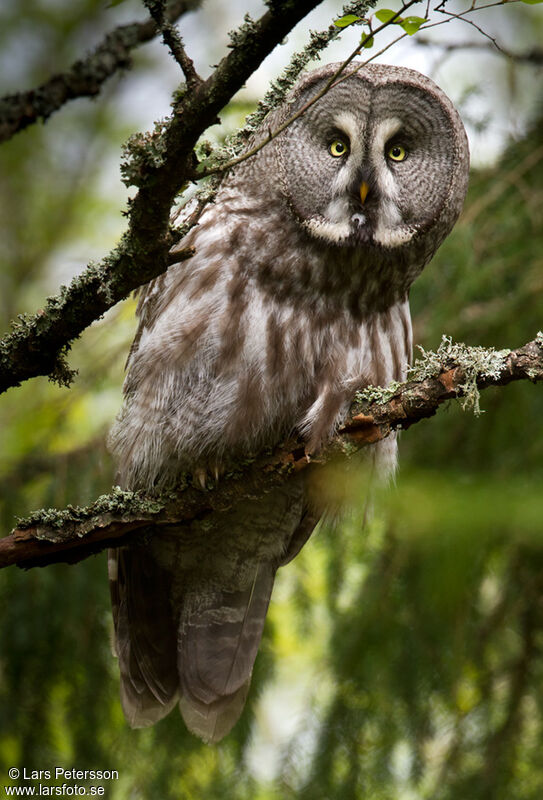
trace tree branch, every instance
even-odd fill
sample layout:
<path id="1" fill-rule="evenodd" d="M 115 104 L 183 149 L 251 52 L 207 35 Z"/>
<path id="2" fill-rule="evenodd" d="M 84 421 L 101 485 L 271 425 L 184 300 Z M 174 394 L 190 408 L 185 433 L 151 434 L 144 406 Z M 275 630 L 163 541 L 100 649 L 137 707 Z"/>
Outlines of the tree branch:
<path id="1" fill-rule="evenodd" d="M 185 184 L 194 177 L 193 148 L 202 132 L 217 122 L 217 115 L 271 51 L 287 34 L 321 0 L 286 0 L 282 2 L 268 2 L 269 10 L 256 22 L 249 19 L 232 35 L 231 49 L 210 77 L 193 90 L 179 94 L 172 117 L 166 122 L 159 123 L 153 133 L 133 137 L 128 146 L 129 160 L 124 166 L 125 182 L 140 189 L 130 204 L 129 226 L 117 248 L 97 265 L 91 265 L 56 297 L 49 299 L 43 309 L 33 316 L 19 318 L 14 330 L 0 341 L 0 392 L 38 375 L 46 375 L 67 386 L 75 375 L 66 365 L 65 354 L 73 340 L 91 323 L 133 290 L 166 270 L 169 250 L 190 226 L 190 220 L 177 235 L 169 227 L 170 210 L 175 197 Z"/>
<path id="2" fill-rule="evenodd" d="M 453 344 L 445 338 L 437 352 L 425 352 L 409 373 L 412 380 L 383 389 L 367 389 L 357 395 L 342 427 L 327 447 L 317 455 L 307 455 L 302 440 L 293 438 L 284 442 L 271 453 L 260 454 L 248 465 L 226 475 L 218 484 L 203 491 L 186 478 L 174 493 L 153 497 L 115 489 L 86 508 L 40 511 L 21 521 L 11 534 L 0 541 L 0 568 L 14 564 L 24 567 L 41 566 L 59 561 L 75 562 L 107 547 L 125 544 L 148 527 L 187 523 L 228 509 L 241 500 L 265 493 L 289 480 L 293 475 L 318 469 L 334 458 L 350 456 L 366 445 L 379 441 L 394 431 L 407 428 L 420 420 L 434 415 L 441 404 L 452 398 L 462 398 L 477 409 L 472 394 L 490 386 L 502 386 L 517 380 L 543 381 L 543 334 L 538 334 L 537 338 L 514 351 L 501 351 Z"/>
<path id="3" fill-rule="evenodd" d="M 20 131 L 39 120 L 47 121 L 48 117 L 69 101 L 76 98 L 97 95 L 105 81 L 117 71 L 127 69 L 131 66 L 130 52 L 136 47 L 154 38 L 157 33 L 157 26 L 153 19 L 147 21 L 120 26 L 107 35 L 94 51 L 84 59 L 76 61 L 67 72 L 55 75 L 36 89 L 4 96 L 0 101 L 0 142 L 7 140 Z M 200 0 L 172 0 L 166 8 L 165 15 L 167 24 L 199 5 Z"/>

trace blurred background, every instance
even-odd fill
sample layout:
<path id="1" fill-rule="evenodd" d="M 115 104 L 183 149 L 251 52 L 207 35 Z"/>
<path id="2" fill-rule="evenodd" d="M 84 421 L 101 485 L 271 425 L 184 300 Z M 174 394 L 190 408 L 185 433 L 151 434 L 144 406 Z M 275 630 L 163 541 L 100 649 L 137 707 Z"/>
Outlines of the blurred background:
<path id="1" fill-rule="evenodd" d="M 543 387 L 525 383 L 483 392 L 480 418 L 452 403 L 401 436 L 401 467 L 395 485 L 377 495 L 369 523 L 354 499 L 364 491 L 353 475 L 353 508 L 337 526 L 322 526 L 294 562 L 279 572 L 247 707 L 235 731 L 217 747 L 207 747 L 188 734 L 176 712 L 150 730 L 132 731 L 126 726 L 119 703 L 117 666 L 110 648 L 111 622 L 104 553 L 75 566 L 0 571 L 0 784 L 10 767 L 117 769 L 121 778 L 105 786 L 111 800 L 169 798 L 419 800 L 540 799 L 543 795 Z M 517 3 L 480 12 L 473 20 L 499 41 L 508 56 L 491 50 L 491 43 L 466 23 L 447 24 L 396 45 L 379 60 L 414 67 L 433 77 L 458 105 L 470 136 L 474 170 L 465 210 L 454 231 L 411 291 L 416 343 L 435 349 L 444 333 L 466 343 L 516 348 L 543 328 L 543 161 L 542 6 Z M 32 312 L 90 261 L 107 254 L 123 231 L 127 193 L 119 179 L 120 147 L 130 134 L 169 114 L 170 95 L 179 82 L 178 68 L 158 41 L 136 50 L 133 71 L 112 78 L 96 100 L 75 100 L 43 124 L 33 126 L 0 147 L 0 318 L 3 331 L 19 313 Z M 103 442 L 120 404 L 124 362 L 134 330 L 134 301 L 130 298 L 85 332 L 69 356 L 79 375 L 72 389 L 61 389 L 39 377 L 1 397 L 0 516 L 4 535 L 14 526 L 16 517 L 39 507 L 88 502 L 111 486 L 114 472 Z M 0 95 L 33 87 L 81 57 L 118 24 L 146 16 L 137 0 L 109 5 L 103 0 L 3 0 L 0 6 Z M 247 11 L 258 17 L 265 4 L 251 0 L 205 0 L 200 10 L 184 16 L 179 27 L 199 71 L 205 76 L 225 52 L 228 30 L 239 24 Z M 341 3 L 328 0 L 300 24 L 254 76 L 207 136 L 217 140 L 238 126 L 311 29 L 324 29 L 341 11 Z M 323 61 L 341 60 L 354 48 L 360 29 L 348 31 L 324 54 Z"/>

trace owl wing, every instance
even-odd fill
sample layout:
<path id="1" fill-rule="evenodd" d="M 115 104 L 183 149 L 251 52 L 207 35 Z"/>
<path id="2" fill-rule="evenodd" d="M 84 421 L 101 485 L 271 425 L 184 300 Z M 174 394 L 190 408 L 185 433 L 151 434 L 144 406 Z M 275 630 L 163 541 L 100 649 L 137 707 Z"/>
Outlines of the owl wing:
<path id="1" fill-rule="evenodd" d="M 178 693 L 178 680 L 175 653 L 176 632 L 170 608 L 169 595 L 170 575 L 137 547 L 108 551 L 108 568 L 115 636 L 115 647 L 120 666 L 121 678 L 121 701 L 126 718 L 132 727 L 141 727 L 153 724 L 168 713 L 176 702 Z"/>

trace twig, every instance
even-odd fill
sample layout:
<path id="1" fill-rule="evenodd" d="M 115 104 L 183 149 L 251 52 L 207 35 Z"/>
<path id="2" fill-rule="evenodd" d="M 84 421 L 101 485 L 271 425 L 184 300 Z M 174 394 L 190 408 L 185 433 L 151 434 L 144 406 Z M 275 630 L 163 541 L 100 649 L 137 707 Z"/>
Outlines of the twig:
<path id="1" fill-rule="evenodd" d="M 188 86 L 193 88 L 203 81 L 196 71 L 193 62 L 186 53 L 181 37 L 178 32 L 166 17 L 166 10 L 164 0 L 143 0 L 144 4 L 160 30 L 165 44 L 169 48 L 172 55 L 183 71 Z"/>
<path id="2" fill-rule="evenodd" d="M 465 359 L 439 361 L 438 353 L 428 353 L 421 369 L 427 372 L 429 364 L 433 364 L 433 374 L 394 387 L 390 390 L 375 390 L 382 398 L 370 401 L 358 398 L 352 405 L 344 425 L 322 453 L 308 456 L 300 439 L 291 439 L 282 443 L 272 454 L 259 455 L 250 465 L 224 477 L 216 487 L 204 492 L 185 481 L 175 493 L 162 497 L 148 497 L 118 489 L 99 499 L 88 508 L 37 512 L 28 519 L 20 521 L 17 529 L 0 541 L 0 567 L 16 564 L 26 567 L 62 561 L 78 561 L 108 546 L 126 543 L 134 533 L 147 527 L 186 523 L 196 518 L 200 520 L 214 513 L 223 511 L 245 498 L 258 496 L 286 482 L 295 474 L 319 468 L 333 458 L 350 455 L 366 445 L 379 441 L 400 428 L 405 429 L 422 419 L 432 416 L 446 400 L 465 396 L 467 379 Z M 519 380 L 543 381 L 543 335 L 539 334 L 536 339 L 522 347 L 503 355 L 492 376 L 480 370 L 476 377 L 477 387 L 500 386 Z M 494 351 L 486 351 L 488 356 L 496 357 Z"/>
<path id="3" fill-rule="evenodd" d="M 454 52 L 467 49 L 473 49 L 484 50 L 488 52 L 495 53 L 496 47 L 493 45 L 473 41 L 469 42 L 454 42 L 446 43 L 427 39 L 419 36 L 416 40 L 417 45 L 425 47 L 433 47 L 446 52 Z M 535 47 L 528 51 L 516 53 L 500 45 L 501 54 L 514 61 L 524 63 L 531 64 L 537 67 L 543 66 L 543 48 Z"/>
<path id="4" fill-rule="evenodd" d="M 55 75 L 35 89 L 5 96 L 0 99 L 0 141 L 6 141 L 18 132 L 39 120 L 45 120 L 70 100 L 81 97 L 97 95 L 105 81 L 114 74 L 131 66 L 130 53 L 134 48 L 154 38 L 157 32 L 156 25 L 152 19 L 144 22 L 121 26 L 109 33 L 93 52 L 85 59 L 75 62 L 69 70 L 64 73 Z M 175 19 L 198 5 L 201 0 L 174 0 L 167 6 L 166 15 L 168 21 Z"/>
<path id="5" fill-rule="evenodd" d="M 489 34 L 472 20 L 467 18 L 466 14 L 474 10 L 480 10 L 488 6 L 477 7 L 473 6 L 467 11 L 457 14 L 440 8 L 439 13 L 446 15 L 448 18 L 461 20 L 473 27 L 484 37 L 491 42 L 494 47 L 503 55 L 507 55 L 507 54 L 498 43 L 496 38 Z"/>

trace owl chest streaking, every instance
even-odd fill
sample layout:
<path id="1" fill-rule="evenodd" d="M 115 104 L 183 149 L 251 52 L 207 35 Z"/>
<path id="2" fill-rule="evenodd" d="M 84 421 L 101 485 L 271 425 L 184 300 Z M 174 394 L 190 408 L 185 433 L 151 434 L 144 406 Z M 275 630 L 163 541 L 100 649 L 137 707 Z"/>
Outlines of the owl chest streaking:
<path id="1" fill-rule="evenodd" d="M 337 428 L 357 388 L 403 379 L 411 351 L 411 325 L 407 297 L 410 286 L 452 227 L 461 209 L 467 184 L 468 150 L 462 123 L 450 102 L 428 78 L 404 68 L 350 65 L 350 73 L 271 142 L 231 172 L 215 200 L 180 246 L 193 245 L 196 253 L 189 262 L 176 265 L 146 288 L 139 303 L 140 327 L 129 360 L 124 407 L 110 437 L 122 484 L 135 489 L 174 483 L 181 473 L 223 467 L 296 431 L 304 437 L 308 452 L 316 452 Z M 196 524 L 154 537 L 150 545 L 111 553 L 112 589 L 123 707 L 132 725 L 153 724 L 178 701 L 189 728 L 213 742 L 229 731 L 243 707 L 277 567 L 293 558 L 317 522 L 300 481 L 257 500 L 241 504 L 202 530 Z M 338 66 L 330 65 L 305 76 L 251 144 L 297 112 L 322 88 Z M 394 441 L 380 448 L 394 462 Z"/>

